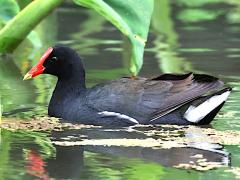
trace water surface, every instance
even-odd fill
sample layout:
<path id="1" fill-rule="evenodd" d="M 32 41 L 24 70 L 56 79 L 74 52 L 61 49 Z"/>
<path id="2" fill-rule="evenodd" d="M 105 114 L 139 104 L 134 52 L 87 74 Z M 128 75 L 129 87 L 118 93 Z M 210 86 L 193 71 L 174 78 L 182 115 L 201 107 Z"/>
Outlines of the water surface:
<path id="1" fill-rule="evenodd" d="M 193 148 L 158 149 L 142 147 L 126 147 L 84 146 L 63 147 L 50 144 L 52 140 L 67 135 L 80 138 L 84 135 L 90 138 L 145 138 L 144 133 L 132 133 L 126 130 L 118 131 L 90 128 L 84 130 L 68 131 L 59 133 L 53 132 L 29 132 L 23 131 L 13 132 L 1 129 L 0 160 L 0 179 L 125 179 L 176 179 L 176 175 L 182 179 L 235 179 L 237 175 L 224 171 L 239 166 L 240 160 L 239 145 L 213 147 L 219 151 L 209 151 Z M 240 130 L 239 98 L 240 94 L 239 74 L 240 66 L 240 4 L 237 0 L 229 1 L 217 0 L 195 1 L 191 4 L 184 0 L 166 1 L 156 1 L 150 33 L 144 57 L 144 65 L 139 75 L 150 77 L 166 72 L 181 73 L 192 71 L 200 73 L 205 73 L 218 76 L 235 89 L 226 104 L 212 124 L 212 128 L 219 130 Z M 38 33 L 41 44 L 34 47 L 27 41 L 23 42 L 13 54 L 0 56 L 0 85 L 1 101 L 4 111 L 4 119 L 30 119 L 37 116 L 47 115 L 47 107 L 56 79 L 46 75 L 39 76 L 33 80 L 25 82 L 22 81 L 23 76 L 39 58 L 48 47 L 58 43 L 64 44 L 76 49 L 83 58 L 87 74 L 87 86 L 91 87 L 98 83 L 128 75 L 128 44 L 126 39 L 110 24 L 100 16 L 91 11 L 67 3 L 52 13 L 34 29 Z M 191 161 L 190 157 L 196 154 L 204 154 L 205 158 L 221 163 L 226 166 L 203 172 L 173 168 L 174 165 Z M 161 138 L 156 135 L 152 138 Z M 178 136 L 188 135 L 183 133 Z"/>

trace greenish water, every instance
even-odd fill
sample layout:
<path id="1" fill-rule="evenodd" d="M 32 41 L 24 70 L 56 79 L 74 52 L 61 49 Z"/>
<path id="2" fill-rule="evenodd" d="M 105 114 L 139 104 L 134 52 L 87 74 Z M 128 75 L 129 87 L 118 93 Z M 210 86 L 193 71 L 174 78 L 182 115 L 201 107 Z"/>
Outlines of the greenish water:
<path id="1" fill-rule="evenodd" d="M 0 145 L 0 179 L 107 179 L 177 179 L 227 179 L 236 179 L 235 175 L 224 170 L 240 166 L 240 146 L 224 146 L 220 153 L 215 153 L 192 148 L 188 149 L 176 148 L 167 150 L 138 147 L 130 147 L 78 146 L 70 147 L 52 146 L 51 141 L 67 134 L 73 136 L 84 135 L 101 138 L 105 137 L 112 138 L 125 137 L 140 138 L 138 134 L 132 134 L 127 131 L 122 134 L 117 132 L 109 133 L 103 129 L 81 130 L 61 133 L 51 132 L 40 133 L 36 132 L 26 132 L 22 131 L 12 132 L 2 129 Z M 235 89 L 228 101 L 212 124 L 213 129 L 240 131 L 240 113 L 239 109 L 240 95 L 240 4 L 238 0 L 197 0 L 193 2 L 186 0 L 176 0 L 171 2 L 167 0 L 156 1 L 149 38 L 144 58 L 144 65 L 140 75 L 149 77 L 167 72 L 183 73 L 191 71 L 218 76 Z M 29 41 L 24 41 L 13 54 L 5 55 L 0 57 L 0 88 L 1 102 L 3 106 L 4 118 L 12 118 L 29 119 L 35 116 L 41 116 L 47 114 L 47 105 L 56 80 L 52 77 L 43 75 L 26 82 L 22 81 L 23 76 L 49 46 L 60 42 L 77 50 L 84 60 L 87 74 L 87 85 L 90 87 L 95 84 L 128 75 L 128 44 L 122 35 L 110 24 L 101 17 L 93 12 L 69 4 L 65 5 L 55 11 L 40 24 L 35 30 L 39 37 L 40 42 L 33 47 Z M 224 167 L 204 172 L 174 168 L 173 165 L 188 161 L 191 155 L 205 152 L 206 158 L 213 158 L 221 162 L 224 158 L 231 162 Z M 225 155 L 226 151 L 232 155 Z"/>

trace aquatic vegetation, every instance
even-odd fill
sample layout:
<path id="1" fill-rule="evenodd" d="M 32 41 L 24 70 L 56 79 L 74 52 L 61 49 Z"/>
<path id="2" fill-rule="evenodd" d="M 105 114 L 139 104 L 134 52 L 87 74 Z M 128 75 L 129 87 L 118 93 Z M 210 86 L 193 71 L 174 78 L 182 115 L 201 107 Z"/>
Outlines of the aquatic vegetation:
<path id="1" fill-rule="evenodd" d="M 190 164 L 192 163 L 186 164 L 180 164 L 173 167 L 180 168 L 189 169 L 193 169 L 201 171 L 205 171 L 213 169 L 218 167 L 222 167 L 222 164 L 218 162 L 207 162 L 207 160 L 205 159 L 199 159 L 198 162 L 198 164 Z"/>
<path id="2" fill-rule="evenodd" d="M 202 152 L 207 151 L 218 154 L 222 154 L 222 156 L 227 158 L 228 153 L 220 150 L 220 144 L 225 145 L 240 145 L 240 132 L 236 131 L 220 131 L 210 128 L 203 128 L 192 126 L 163 125 L 161 126 L 147 126 L 143 125 L 133 126 L 129 128 L 106 128 L 94 126 L 65 123 L 60 123 L 57 118 L 42 117 L 34 120 L 27 121 L 19 120 L 4 120 L 0 127 L 6 131 L 13 131 L 17 133 L 16 135 L 20 137 L 25 136 L 33 138 L 36 143 L 39 144 L 44 154 L 48 155 L 47 157 L 54 154 L 54 146 L 63 147 L 67 146 L 70 147 L 79 146 L 107 147 L 111 148 L 116 147 L 132 147 L 151 148 L 154 150 L 170 150 L 176 148 L 190 148 L 203 150 Z M 179 164 L 173 164 L 173 167 L 184 169 L 191 169 L 199 171 L 205 171 L 221 167 L 225 167 L 227 162 L 226 160 L 222 162 L 211 160 L 207 154 L 203 154 L 199 151 L 191 156 L 189 162 L 179 161 Z M 46 131 L 51 132 L 53 137 L 47 137 Z M 134 138 L 130 135 L 134 133 L 136 135 L 140 135 L 139 138 Z M 91 137 L 93 132 L 97 133 L 97 138 Z M 122 133 L 126 133 L 126 137 L 121 135 Z M 112 135 L 115 138 L 111 138 Z M 79 131 L 80 133 L 75 133 Z"/>
<path id="3" fill-rule="evenodd" d="M 143 54 L 145 45 L 147 38 L 153 8 L 154 0 L 136 1 L 108 1 L 78 0 L 74 0 L 75 3 L 82 6 L 90 8 L 94 10 L 104 17 L 114 25 L 129 39 L 131 46 L 130 71 L 133 75 L 137 75 L 141 68 L 143 63 Z M 19 8 L 16 2 L 13 2 L 12 7 L 13 12 L 10 16 L 16 15 L 13 19 L 6 24 L 3 29 L 0 30 L 0 52 L 12 52 L 23 40 L 42 19 L 63 2 L 63 0 L 51 0 L 42 2 L 41 0 L 35 0 L 27 5 L 23 10 L 19 13 Z M 36 41 L 36 34 L 32 33 L 29 38 L 33 40 L 31 41 Z M 1 1 L 7 2 L 6 0 Z"/>
<path id="4" fill-rule="evenodd" d="M 167 126 L 163 125 L 158 127 L 157 131 L 154 127 L 151 127 L 153 130 L 142 131 L 136 130 L 139 126 L 133 127 L 132 127 L 130 131 L 135 131 L 139 133 L 143 133 L 147 137 L 143 139 L 134 139 L 128 138 L 116 139 L 115 137 L 114 141 L 111 139 L 83 139 L 80 141 L 71 141 L 71 138 L 69 139 L 70 141 L 53 141 L 53 143 L 58 145 L 65 146 L 78 146 L 83 145 L 106 146 L 119 146 L 132 147 L 130 146 L 152 147 L 164 149 L 169 149 L 175 147 L 191 147 L 193 142 L 196 143 L 217 143 L 227 145 L 240 145 L 240 132 L 234 131 L 219 131 L 209 128 L 201 128 L 193 126 L 187 126 L 183 127 L 179 126 Z M 195 138 L 190 138 L 187 136 L 181 136 L 181 134 L 187 134 L 190 132 L 194 135 L 194 132 L 201 133 L 202 135 Z M 67 127 L 71 129 L 75 125 Z M 151 126 L 140 126 L 142 128 L 147 127 Z M 159 137 L 158 139 L 154 139 L 153 137 Z M 169 127 L 172 129 L 167 130 Z M 116 129 L 111 130 L 114 132 Z M 84 126 L 80 127 L 84 129 Z"/>
<path id="5" fill-rule="evenodd" d="M 230 172 L 234 174 L 236 179 L 240 179 L 240 167 L 233 167 L 230 169 L 225 170 L 225 172 Z"/>
<path id="6" fill-rule="evenodd" d="M 110 1 L 76 0 L 73 1 L 80 5 L 93 9 L 97 12 L 103 16 L 113 24 L 130 40 L 132 47 L 130 71 L 135 76 L 140 70 L 142 66 L 143 62 L 143 54 L 145 45 L 147 38 L 153 8 L 154 0 L 136 1 L 118 1 L 118 2 L 110 0 Z"/>
<path id="7" fill-rule="evenodd" d="M 136 139 L 126 138 L 114 139 L 114 141 L 111 139 L 85 139 L 80 141 L 76 141 L 72 142 L 70 138 L 66 138 L 71 141 L 53 141 L 54 144 L 66 146 L 91 145 L 120 146 L 133 146 L 152 147 L 167 148 L 167 149 L 175 147 L 185 147 L 192 142 L 197 143 L 206 142 L 211 143 L 215 143 L 227 145 L 240 145 L 240 132 L 231 130 L 221 131 L 210 128 L 203 128 L 195 126 L 189 126 L 167 125 L 156 126 L 146 125 L 138 125 L 127 128 L 102 128 L 103 131 L 114 132 L 121 131 L 134 132 L 144 134 L 145 138 L 143 139 Z M 61 131 L 75 129 L 97 128 L 101 128 L 100 126 L 86 125 L 81 124 L 61 123 L 57 118 L 49 117 L 39 117 L 32 120 L 5 119 L 0 126 L 3 130 L 4 129 L 12 131 L 17 131 L 22 130 L 43 132 L 50 131 Z M 199 134 L 202 136 L 186 136 L 182 136 L 182 134 L 190 134 Z M 159 137 L 156 139 L 151 137 Z"/>
<path id="8" fill-rule="evenodd" d="M 53 117 L 39 117 L 32 120 L 27 120 L 9 119 L 4 119 L 0 127 L 1 128 L 12 131 L 24 130 L 31 131 L 36 131 L 40 132 L 43 131 L 43 132 L 55 130 L 53 131 L 62 131 L 65 129 L 77 129 L 94 127 L 95 126 L 85 125 L 78 124 L 80 125 L 74 125 L 70 123 L 60 123 L 58 119 Z"/>
<path id="9" fill-rule="evenodd" d="M 1 92 L 4 109 L 1 128 L 0 157 L 0 179 L 33 179 L 25 174 L 31 174 L 37 178 L 47 178 L 40 174 L 39 168 L 34 168 L 39 164 L 29 159 L 38 159 L 42 157 L 41 163 L 50 179 L 176 179 L 176 175 L 180 179 L 239 179 L 240 148 L 238 131 L 240 127 L 239 115 L 239 77 L 238 70 L 239 60 L 238 38 L 239 6 L 239 0 L 198 0 L 193 2 L 186 0 L 180 0 L 172 1 L 163 0 L 155 2 L 152 22 L 150 39 L 145 54 L 145 63 L 141 73 L 148 76 L 161 72 L 174 72 L 197 71 L 203 73 L 219 74 L 234 90 L 228 101 L 213 123 L 213 129 L 167 126 L 163 128 L 159 127 L 137 127 L 128 129 L 103 129 L 99 127 L 86 127 L 60 123 L 56 120 L 45 117 L 34 118 L 46 114 L 46 106 L 54 79 L 38 78 L 33 81 L 23 83 L 21 77 L 45 49 L 33 49 L 27 38 L 15 51 L 12 59 L 2 56 L 0 62 Z M 87 72 L 88 86 L 92 86 L 102 81 L 128 75 L 128 65 L 131 54 L 131 45 L 128 38 L 120 34 L 117 29 L 111 27 L 107 20 L 91 9 L 80 9 L 75 6 L 67 4 L 42 21 L 34 30 L 39 37 L 44 48 L 48 47 L 54 43 L 62 43 L 75 49 L 87 60 L 86 65 L 91 69 Z M 222 151 L 230 153 L 229 158 L 230 164 L 226 165 L 208 158 L 202 152 L 195 152 L 195 147 L 185 147 L 189 144 L 193 146 L 195 141 L 206 147 L 203 141 L 207 141 L 207 144 L 218 143 L 224 146 Z M 180 20 L 181 15 L 187 15 L 188 10 L 199 8 L 213 15 L 217 15 L 207 20 L 196 20 L 196 14 Z M 81 163 L 81 158 L 72 152 L 78 150 L 84 149 L 83 165 Z M 31 0 L 18 1 L 20 7 L 19 11 L 27 5 Z M 192 131 L 196 134 L 204 132 L 204 136 L 184 137 Z M 116 141 L 110 139 L 109 133 L 115 135 L 118 131 L 121 136 L 116 136 Z M 131 131 L 145 136 L 131 136 Z M 71 153 L 74 158 L 66 162 L 64 157 L 69 158 Z M 34 173 L 28 171 L 32 167 L 39 171 Z M 57 157 L 57 148 L 64 151 Z M 1 24 L 2 28 L 14 15 Z M 165 165 L 173 160 L 175 164 Z M 53 137 L 56 133 L 60 138 Z M 219 153 L 216 152 L 209 155 L 215 155 Z M 76 25 L 69 26 L 70 22 Z M 222 23 L 227 26 L 222 28 Z M 106 135 L 101 138 L 101 133 Z M 168 142 L 177 140 L 175 143 Z M 150 146 L 156 144 L 161 146 Z M 0 10 L 3 7 L 1 2 Z M 208 17 L 206 13 L 203 17 Z M 61 166 L 62 168 L 54 169 Z M 75 168 L 70 164 L 74 164 Z"/>

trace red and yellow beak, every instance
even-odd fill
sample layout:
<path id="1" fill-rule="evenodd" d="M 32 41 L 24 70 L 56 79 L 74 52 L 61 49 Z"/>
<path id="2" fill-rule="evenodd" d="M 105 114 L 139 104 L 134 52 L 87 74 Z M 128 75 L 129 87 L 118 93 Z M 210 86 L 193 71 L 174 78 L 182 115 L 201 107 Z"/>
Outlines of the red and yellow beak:
<path id="1" fill-rule="evenodd" d="M 53 50 L 53 49 L 51 46 L 44 54 L 36 65 L 33 67 L 31 69 L 24 77 L 23 80 L 27 80 L 39 75 L 40 74 L 42 74 L 45 69 L 45 67 L 43 65 L 45 61 L 49 56 Z"/>

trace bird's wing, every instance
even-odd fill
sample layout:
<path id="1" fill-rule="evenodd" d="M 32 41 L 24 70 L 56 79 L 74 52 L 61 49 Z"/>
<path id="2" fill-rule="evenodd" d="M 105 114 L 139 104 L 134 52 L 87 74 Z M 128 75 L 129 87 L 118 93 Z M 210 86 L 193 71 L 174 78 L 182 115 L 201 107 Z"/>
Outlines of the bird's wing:
<path id="1" fill-rule="evenodd" d="M 87 97 L 87 101 L 88 105 L 100 112 L 103 111 L 120 113 L 128 116 L 138 120 L 142 123 L 150 120 L 164 115 L 179 107 L 188 102 L 195 99 L 208 92 L 216 89 L 222 86 L 224 84 L 216 78 L 211 76 L 205 75 L 194 75 L 191 73 L 187 74 L 181 75 L 164 74 L 158 77 L 151 79 L 142 78 L 134 79 L 128 78 L 124 78 L 104 84 L 96 86 L 88 91 Z"/>

